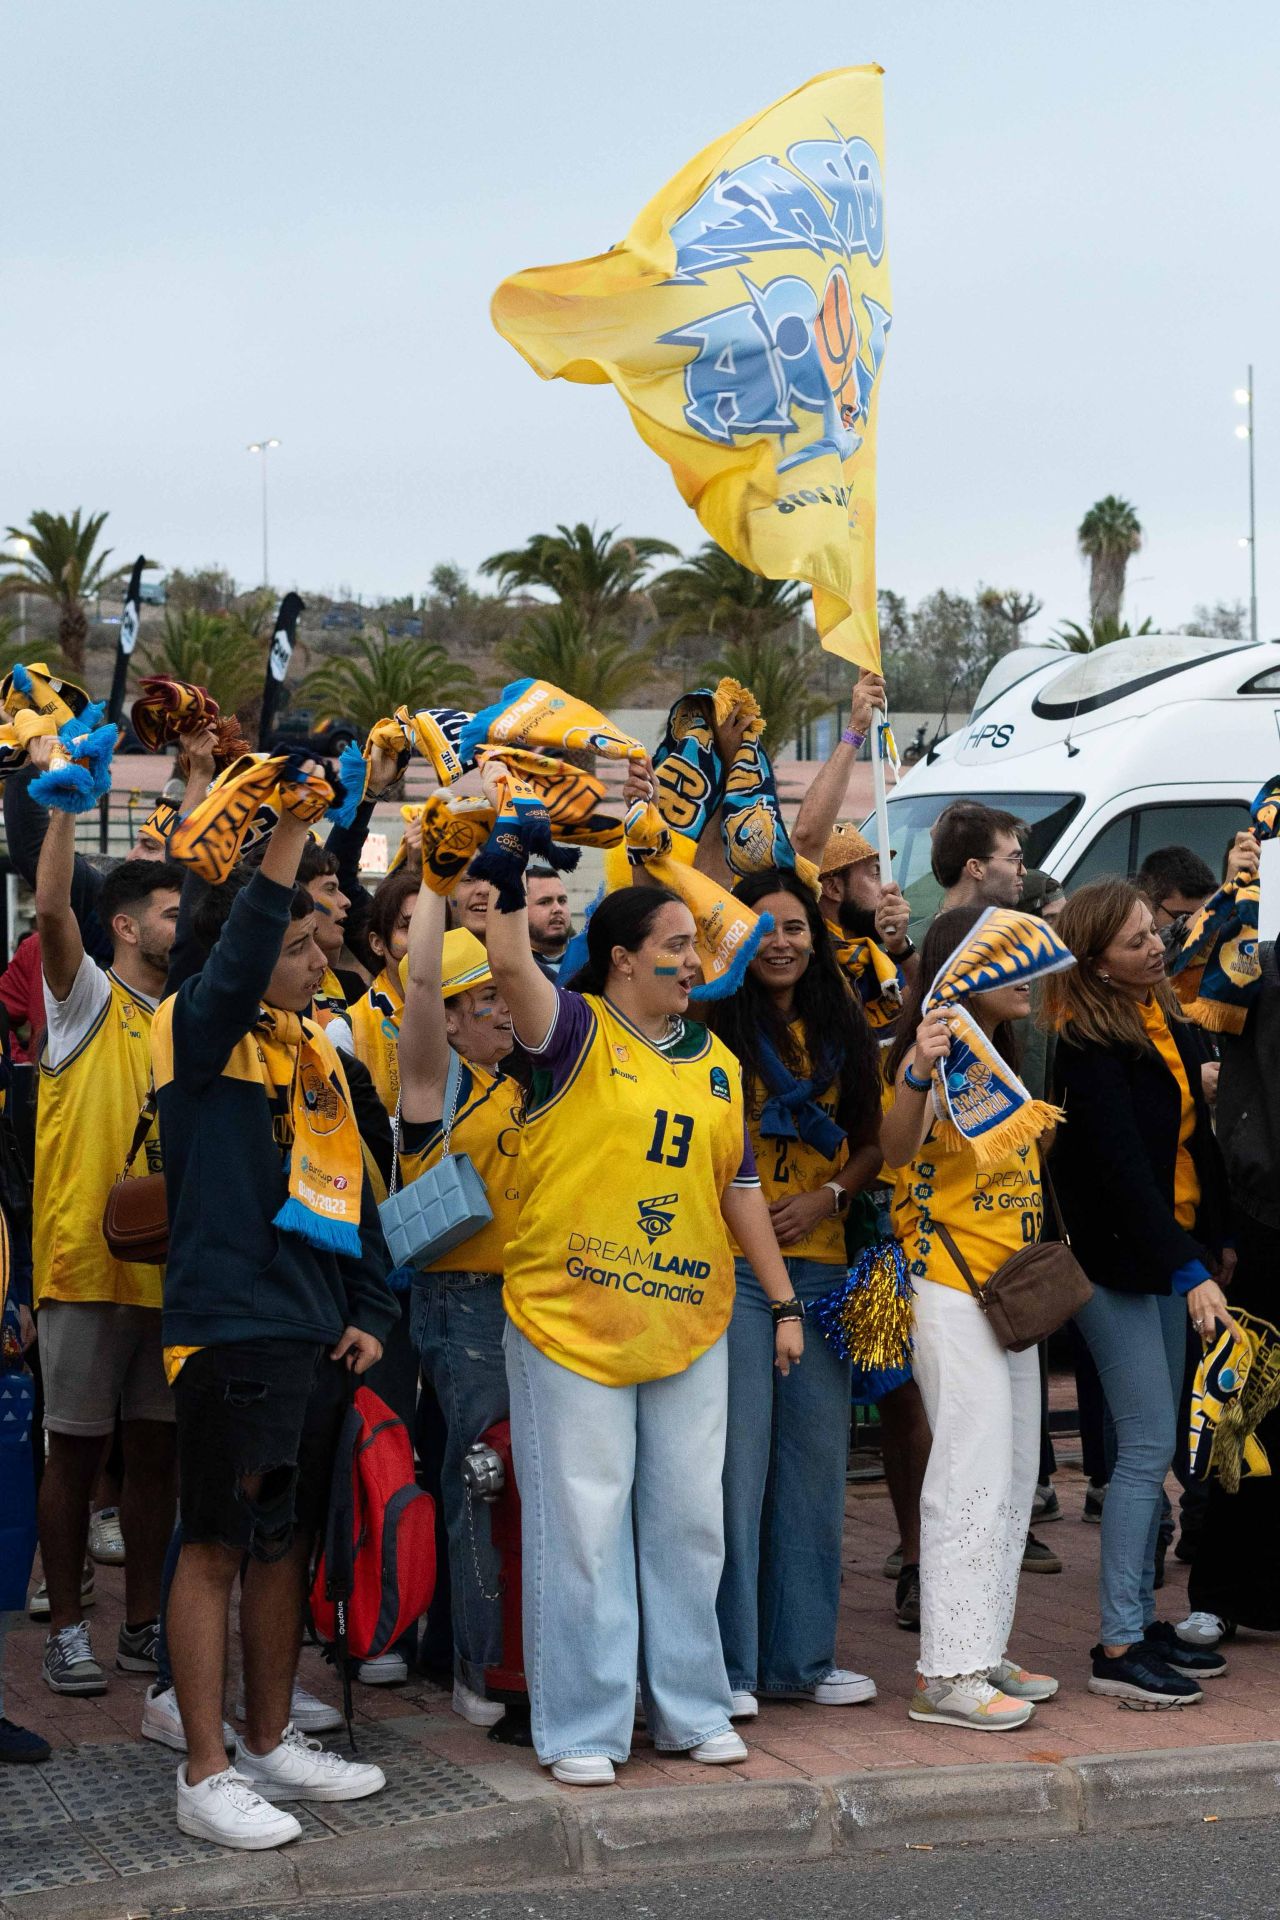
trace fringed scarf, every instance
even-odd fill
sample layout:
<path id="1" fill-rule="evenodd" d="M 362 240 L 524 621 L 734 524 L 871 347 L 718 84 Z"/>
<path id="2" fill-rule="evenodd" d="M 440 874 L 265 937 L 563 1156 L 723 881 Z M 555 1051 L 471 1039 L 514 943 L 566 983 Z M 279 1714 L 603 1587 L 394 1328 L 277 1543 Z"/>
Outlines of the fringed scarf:
<path id="1" fill-rule="evenodd" d="M 339 802 L 334 787 L 320 775 L 302 773 L 305 752 L 296 749 L 286 754 L 249 754 L 238 759 L 215 780 L 206 797 L 174 828 L 169 840 L 170 857 L 189 867 L 211 885 L 223 884 L 242 855 L 267 837 L 276 823 L 280 807 L 307 824 L 314 824 Z"/>
<path id="2" fill-rule="evenodd" d="M 400 705 L 392 716 L 378 720 L 370 731 L 362 757 L 363 776 L 344 753 L 340 773 L 348 793 L 356 793 L 356 807 L 366 796 L 369 763 L 376 748 L 395 757 L 397 778 L 404 773 L 414 752 L 429 760 L 442 787 L 452 785 L 475 766 L 474 758 L 464 758 L 459 748 L 462 732 L 474 719 L 468 711 L 450 708 L 436 708 L 413 711 Z"/>
<path id="3" fill-rule="evenodd" d="M 317 1249 L 360 1258 L 360 1223 L 363 1162 L 359 1132 L 351 1107 L 349 1089 L 337 1054 L 316 1023 L 289 1012 L 263 1006 L 253 1031 L 261 1049 L 260 1073 L 269 1101 L 278 1085 L 289 1083 L 292 1138 L 287 1165 L 289 1194 L 273 1223 L 282 1231 L 293 1233 Z"/>
<path id="4" fill-rule="evenodd" d="M 363 996 L 347 1009 L 356 1055 L 370 1072 L 381 1100 L 388 1113 L 394 1116 L 399 1100 L 398 1036 L 404 1001 L 398 966 L 388 963 Z"/>
<path id="5" fill-rule="evenodd" d="M 60 736 L 63 728 L 85 715 L 90 729 L 101 721 L 105 708 L 91 705 L 86 691 L 71 682 L 52 676 L 44 662 L 27 666 L 17 663 L 0 682 L 0 706 L 4 717 L 0 727 L 0 781 L 26 762 L 29 741 L 34 737 Z"/>
<path id="6" fill-rule="evenodd" d="M 1216 1471 L 1228 1493 L 1237 1492 L 1242 1476 L 1270 1476 L 1270 1460 L 1255 1431 L 1280 1402 L 1280 1333 L 1271 1323 L 1233 1308 L 1233 1316 L 1242 1331 L 1239 1338 L 1226 1327 L 1199 1361 L 1190 1402 L 1189 1447 L 1191 1474 L 1200 1481 Z"/>
<path id="7" fill-rule="evenodd" d="M 763 1032 L 757 1038 L 758 1058 L 767 1094 L 758 1122 L 759 1133 L 766 1138 L 798 1139 L 834 1161 L 847 1139 L 844 1131 L 818 1101 L 836 1076 L 834 1064 L 824 1057 L 817 1061 L 809 1078 L 801 1080 L 788 1067 Z"/>
<path id="8" fill-rule="evenodd" d="M 548 806 L 531 784 L 507 764 L 506 756 L 494 757 L 498 772 L 492 791 L 497 816 L 488 839 L 470 864 L 471 875 L 494 886 L 498 911 L 505 913 L 519 912 L 525 905 L 524 872 L 530 861 L 540 859 L 559 871 L 573 870 L 581 859 L 578 849 L 554 845 Z"/>
<path id="9" fill-rule="evenodd" d="M 1059 1110 L 1033 1097 L 961 1003 L 970 996 L 1070 968 L 1076 959 L 1043 921 L 1012 909 L 989 908 L 940 969 L 925 1000 L 922 1012 L 944 1011 L 952 1038 L 949 1054 L 936 1065 L 932 1084 L 938 1136 L 950 1152 L 967 1144 L 981 1169 L 995 1163 L 1016 1147 L 1033 1144 L 1047 1127 L 1063 1119 Z"/>
<path id="10" fill-rule="evenodd" d="M 875 1030 L 891 1024 L 902 1011 L 903 977 L 898 964 L 870 937 L 848 936 L 830 921 L 824 921 L 839 967 L 858 997 L 871 1027 Z"/>
<path id="11" fill-rule="evenodd" d="M 692 989 L 691 1000 L 721 999 L 737 991 L 763 938 L 773 925 L 771 915 L 757 915 L 691 864 L 696 849 L 693 843 L 665 827 L 652 803 L 636 803 L 626 819 L 626 846 L 605 851 L 605 891 L 630 884 L 632 865 L 642 865 L 652 880 L 676 894 L 688 907 L 695 921 L 695 945 L 703 972 L 703 985 Z"/>
<path id="12" fill-rule="evenodd" d="M 421 823 L 421 867 L 424 886 L 441 897 L 447 896 L 492 833 L 497 811 L 488 801 L 479 797 L 446 796 L 442 791 L 430 795 L 422 806 L 406 805 L 401 810 L 405 823 Z M 396 871 L 406 860 L 406 845 L 403 839 L 388 871 Z"/>
<path id="13" fill-rule="evenodd" d="M 646 758 L 643 748 L 598 710 L 543 680 L 525 679 L 507 685 L 496 702 L 475 715 L 462 730 L 458 751 L 463 761 L 474 761 L 483 745 L 512 746 L 539 753 L 588 752 L 605 758 L 626 759 Z"/>
<path id="14" fill-rule="evenodd" d="M 1170 957 L 1167 967 L 1187 1016 L 1206 1030 L 1241 1034 L 1261 980 L 1258 928 L 1260 890 L 1257 870 L 1247 869 L 1219 889 L 1193 919 L 1179 951 Z M 1280 775 L 1267 782 L 1255 798 L 1252 809 L 1254 832 L 1260 841 L 1275 838 L 1280 824 Z"/>
<path id="15" fill-rule="evenodd" d="M 609 796 L 605 783 L 590 772 L 548 755 L 510 747 L 481 748 L 476 757 L 479 766 L 495 756 L 539 798 L 547 813 L 554 841 L 564 844 L 605 848 L 623 843 L 623 816 L 601 811 Z"/>
<path id="16" fill-rule="evenodd" d="M 223 716 L 217 701 L 202 687 L 168 676 L 151 676 L 141 681 L 141 692 L 131 708 L 131 722 L 134 733 L 148 752 L 158 753 L 183 744 L 189 736 L 209 726 L 215 730 L 214 767 L 220 772 L 249 750 L 236 715 Z"/>
<path id="17" fill-rule="evenodd" d="M 765 724 L 753 694 L 736 681 L 725 678 L 713 689 L 701 688 L 685 695 L 670 709 L 666 731 L 654 758 L 660 813 L 674 830 L 697 842 L 718 810 L 726 859 L 731 870 L 744 877 L 758 871 L 795 866 L 795 856 L 782 818 L 772 766 L 762 740 Z M 734 720 L 746 722 L 746 732 L 727 766 L 717 743 L 716 729 Z"/>

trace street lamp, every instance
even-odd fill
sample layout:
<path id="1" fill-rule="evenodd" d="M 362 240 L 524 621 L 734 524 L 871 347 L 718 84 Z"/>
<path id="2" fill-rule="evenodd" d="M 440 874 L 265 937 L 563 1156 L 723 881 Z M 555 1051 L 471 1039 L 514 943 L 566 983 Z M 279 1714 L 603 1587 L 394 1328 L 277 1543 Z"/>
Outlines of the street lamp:
<path id="1" fill-rule="evenodd" d="M 268 544 L 268 511 L 267 458 L 269 451 L 279 447 L 281 443 L 278 438 L 268 438 L 258 442 L 249 443 L 247 450 L 252 454 L 261 456 L 262 504 L 263 586 L 269 586 Z"/>
<path id="2" fill-rule="evenodd" d="M 24 587 L 19 594 L 19 631 L 18 635 L 20 650 L 25 653 L 26 646 L 26 627 L 27 595 Z M 15 536 L 11 543 L 11 550 L 15 558 L 21 563 L 25 563 L 31 551 L 31 541 L 23 536 Z"/>
<path id="3" fill-rule="evenodd" d="M 1252 642 L 1256 643 L 1258 638 L 1256 559 L 1255 462 L 1254 458 L 1253 367 L 1249 366 L 1247 387 L 1237 389 L 1234 396 L 1236 403 L 1247 408 L 1247 423 L 1236 426 L 1236 437 L 1248 441 L 1249 503 L 1249 533 L 1247 539 L 1250 558 L 1250 632 Z"/>

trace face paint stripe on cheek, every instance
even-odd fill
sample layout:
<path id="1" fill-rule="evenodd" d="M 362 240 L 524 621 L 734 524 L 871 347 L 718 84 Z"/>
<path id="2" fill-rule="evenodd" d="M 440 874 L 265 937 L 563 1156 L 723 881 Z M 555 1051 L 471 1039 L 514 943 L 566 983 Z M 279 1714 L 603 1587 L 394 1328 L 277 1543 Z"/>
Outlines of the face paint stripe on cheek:
<path id="1" fill-rule="evenodd" d="M 680 969 L 675 966 L 655 966 L 654 971 L 656 976 L 663 977 L 674 977 L 679 974 Z"/>

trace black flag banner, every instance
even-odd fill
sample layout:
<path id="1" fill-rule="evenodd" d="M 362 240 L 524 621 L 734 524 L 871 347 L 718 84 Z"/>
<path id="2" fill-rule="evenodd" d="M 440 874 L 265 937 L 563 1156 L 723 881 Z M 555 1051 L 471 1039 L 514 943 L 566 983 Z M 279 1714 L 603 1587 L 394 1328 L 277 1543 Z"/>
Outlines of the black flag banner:
<path id="1" fill-rule="evenodd" d="M 290 591 L 282 599 L 276 620 L 266 666 L 259 733 L 259 747 L 266 750 L 273 734 L 281 691 L 287 676 L 294 649 L 297 623 L 305 604 L 296 592 Z"/>
<path id="2" fill-rule="evenodd" d="M 121 723 L 127 686 L 129 663 L 137 642 L 140 623 L 140 609 L 141 575 L 149 563 L 141 553 L 135 561 L 127 590 L 119 628 L 118 643 L 107 713 L 107 720 L 116 726 Z"/>

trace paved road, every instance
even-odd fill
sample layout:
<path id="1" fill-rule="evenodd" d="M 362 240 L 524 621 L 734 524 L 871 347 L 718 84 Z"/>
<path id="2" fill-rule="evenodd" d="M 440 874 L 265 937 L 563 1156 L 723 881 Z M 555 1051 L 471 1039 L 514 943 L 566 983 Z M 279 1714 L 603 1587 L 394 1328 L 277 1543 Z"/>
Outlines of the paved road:
<path id="1" fill-rule="evenodd" d="M 650 1920 L 866 1920 L 1140 1920 L 1271 1920 L 1280 1904 L 1280 1816 L 1274 1822 L 1198 1825 L 1192 1830 L 1057 1839 L 1025 1844 L 867 1855 L 860 1860 L 790 1869 L 757 1867 L 718 1877 L 644 1879 L 597 1889 L 573 1887 L 487 1894 L 478 1893 L 311 1903 L 306 1906 L 216 1909 L 221 1920 L 335 1920 L 339 1909 L 353 1920 Z M 198 1908 L 187 1908 L 184 1920 L 197 1920 Z"/>

